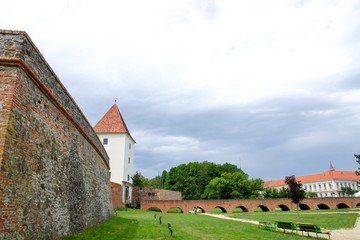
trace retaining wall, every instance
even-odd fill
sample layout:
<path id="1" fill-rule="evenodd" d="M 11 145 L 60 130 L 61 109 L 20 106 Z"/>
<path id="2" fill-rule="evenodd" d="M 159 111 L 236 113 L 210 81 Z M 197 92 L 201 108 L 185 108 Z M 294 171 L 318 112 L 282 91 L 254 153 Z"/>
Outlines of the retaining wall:
<path id="1" fill-rule="evenodd" d="M 112 213 L 111 192 L 108 157 L 102 145 L 93 129 L 77 105 L 31 40 L 25 32 L 0 30 L 0 210 L 0 239 L 58 239 L 65 235 L 74 233 L 99 223 L 109 218 Z"/>

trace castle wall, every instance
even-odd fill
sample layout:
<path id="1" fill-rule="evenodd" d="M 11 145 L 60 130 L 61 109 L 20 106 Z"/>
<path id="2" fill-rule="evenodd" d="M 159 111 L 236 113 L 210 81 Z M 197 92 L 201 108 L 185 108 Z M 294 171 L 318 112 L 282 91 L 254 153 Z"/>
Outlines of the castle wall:
<path id="1" fill-rule="evenodd" d="M 149 201 L 153 200 L 157 201 L 168 200 L 182 200 L 182 196 L 181 192 L 170 190 L 163 189 L 159 188 L 155 188 L 146 186 L 141 188 L 137 187 L 134 187 L 133 190 L 132 195 L 133 203 L 135 206 L 139 206 L 141 201 Z"/>
<path id="2" fill-rule="evenodd" d="M 0 239 L 24 238 L 29 239 L 58 239 L 65 235 L 71 234 L 87 228 L 108 219 L 112 213 L 111 190 L 109 174 L 108 156 L 88 121 L 26 33 L 0 30 L 0 210 Z"/>

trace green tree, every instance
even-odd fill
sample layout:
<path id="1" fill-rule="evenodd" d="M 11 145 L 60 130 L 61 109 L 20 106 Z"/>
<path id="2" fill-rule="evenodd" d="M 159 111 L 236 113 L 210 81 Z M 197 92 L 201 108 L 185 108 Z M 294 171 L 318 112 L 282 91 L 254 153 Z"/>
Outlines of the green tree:
<path id="1" fill-rule="evenodd" d="M 317 197 L 317 193 L 313 192 L 306 192 L 305 195 L 307 198 L 316 198 Z"/>
<path id="2" fill-rule="evenodd" d="M 292 203 L 296 204 L 298 209 L 299 209 L 299 206 L 304 198 L 305 198 L 305 192 L 302 186 L 301 182 L 297 182 L 295 176 L 293 175 L 291 176 L 286 176 L 285 178 L 285 182 L 288 186 L 286 189 L 287 194 L 289 199 L 293 200 L 292 201 Z"/>
<path id="3" fill-rule="evenodd" d="M 354 156 L 355 156 L 357 160 L 356 161 L 359 165 L 360 163 L 360 154 L 354 154 Z M 357 175 L 360 175 L 360 166 L 357 171 L 355 171 Z"/>
<path id="4" fill-rule="evenodd" d="M 236 199 L 255 198 L 259 197 L 259 194 L 262 189 L 263 180 L 259 179 L 254 179 L 248 180 L 248 175 L 241 171 L 231 173 L 225 172 L 221 176 L 210 181 L 205 190 L 204 194 L 202 195 L 202 199 Z"/>
<path id="5" fill-rule="evenodd" d="M 355 194 L 356 192 L 357 194 L 357 191 L 349 187 L 343 187 L 342 186 L 341 191 L 346 194 L 351 196 Z"/>
<path id="6" fill-rule="evenodd" d="M 155 188 L 163 188 L 162 177 L 160 176 L 155 176 L 155 177 L 151 179 L 148 181 L 148 185 L 147 186 Z"/>
<path id="7" fill-rule="evenodd" d="M 280 190 L 273 188 L 267 188 L 266 190 L 265 188 L 263 195 L 264 193 L 264 198 L 287 198 L 287 193 L 285 189 L 286 188 L 281 188 Z"/>
<path id="8" fill-rule="evenodd" d="M 180 164 L 179 166 L 171 168 L 169 172 L 166 174 L 166 178 L 164 182 L 164 188 L 168 189 L 182 192 L 184 199 L 200 199 L 210 181 L 217 177 L 221 177 L 221 174 L 228 172 L 243 172 L 236 167 L 238 166 L 227 163 L 221 165 L 206 161 L 202 162 L 191 162 L 187 164 Z"/>
<path id="9" fill-rule="evenodd" d="M 142 177 L 142 174 L 137 171 L 136 172 L 132 177 L 133 183 L 134 188 L 135 187 L 139 187 L 141 189 L 145 186 L 146 186 L 148 182 L 148 178 L 147 180 L 143 175 Z"/>
<path id="10" fill-rule="evenodd" d="M 204 199 L 224 199 L 227 194 L 228 181 L 226 179 L 219 177 L 211 180 L 209 184 L 207 186 L 204 193 L 201 198 Z"/>

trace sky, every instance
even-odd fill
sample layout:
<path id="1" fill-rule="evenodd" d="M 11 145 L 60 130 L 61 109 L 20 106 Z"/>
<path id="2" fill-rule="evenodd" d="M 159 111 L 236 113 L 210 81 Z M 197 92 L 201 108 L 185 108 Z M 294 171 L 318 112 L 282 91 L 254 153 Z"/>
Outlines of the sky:
<path id="1" fill-rule="evenodd" d="M 360 154 L 359 143 L 360 121 L 360 1 L 354 0 L 272 0 L 151 0 L 101 0 L 59 0 L 55 1 L 41 0 L 1 0 L 0 29 L 26 31 L 89 121 L 94 126 L 116 101 L 131 134 L 136 141 L 135 152 L 135 170 L 148 178 L 152 178 L 171 168 L 183 163 L 208 161 L 220 164 L 227 163 L 235 164 L 253 178 L 261 178 L 265 181 L 279 179 L 292 175 L 300 176 L 328 171 L 331 162 L 336 170 L 354 171 L 359 167 L 353 154 Z"/>

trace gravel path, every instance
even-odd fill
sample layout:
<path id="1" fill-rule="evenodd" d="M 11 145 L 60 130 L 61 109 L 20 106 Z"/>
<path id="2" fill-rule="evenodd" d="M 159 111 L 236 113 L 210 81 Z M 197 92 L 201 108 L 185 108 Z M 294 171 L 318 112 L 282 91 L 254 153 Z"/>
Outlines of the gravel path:
<path id="1" fill-rule="evenodd" d="M 355 227 L 351 229 L 347 229 L 331 230 L 331 239 L 334 240 L 359 240 L 360 238 L 360 224 L 359 217 L 360 219 L 359 215 L 355 224 Z M 222 215 L 216 214 L 202 213 L 202 215 L 206 215 L 208 216 L 215 217 L 228 220 L 237 221 L 253 224 L 258 224 L 258 221 L 249 220 L 234 218 L 229 217 Z M 320 234 L 319 237 L 329 238 L 327 236 L 327 235 Z M 360 213 L 356 212 L 359 214 L 360 216 Z"/>

